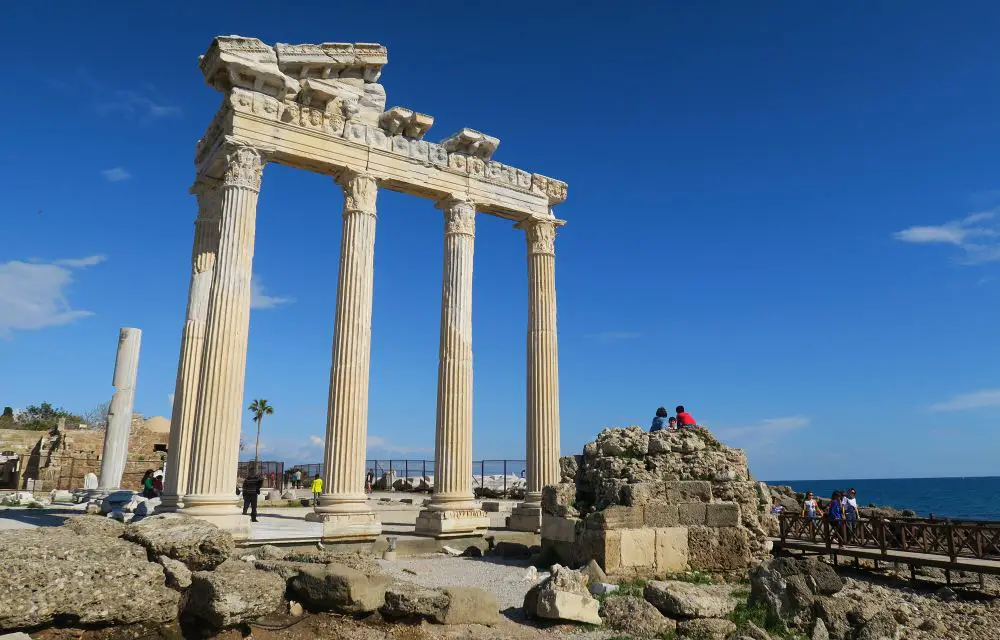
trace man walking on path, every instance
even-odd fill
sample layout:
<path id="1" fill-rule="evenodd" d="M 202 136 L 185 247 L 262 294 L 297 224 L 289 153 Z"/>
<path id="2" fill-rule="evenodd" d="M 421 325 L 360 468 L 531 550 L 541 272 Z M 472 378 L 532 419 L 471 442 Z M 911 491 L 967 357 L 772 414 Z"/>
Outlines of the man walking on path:
<path id="1" fill-rule="evenodd" d="M 313 502 L 314 506 L 318 506 L 318 502 L 323 490 L 323 481 L 318 473 L 316 474 L 311 486 L 313 497 Z"/>
<path id="2" fill-rule="evenodd" d="M 262 479 L 258 474 L 255 467 L 252 467 L 250 473 L 244 480 L 242 487 L 242 493 L 244 501 L 243 510 L 243 515 L 247 514 L 249 508 L 251 511 L 251 522 L 257 522 L 257 503 L 262 485 Z"/>

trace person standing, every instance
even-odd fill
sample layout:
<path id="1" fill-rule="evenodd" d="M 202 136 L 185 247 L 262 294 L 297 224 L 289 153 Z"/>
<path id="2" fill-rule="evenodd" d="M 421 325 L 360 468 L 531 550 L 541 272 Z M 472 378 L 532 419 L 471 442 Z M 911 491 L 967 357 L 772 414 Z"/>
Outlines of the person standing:
<path id="1" fill-rule="evenodd" d="M 313 496 L 313 502 L 314 506 L 318 506 L 320 496 L 323 490 L 323 481 L 320 476 L 320 474 L 316 474 L 312 482 L 311 488 Z"/>
<path id="2" fill-rule="evenodd" d="M 655 416 L 651 424 L 650 433 L 660 431 L 668 426 L 668 415 L 667 411 L 664 407 L 660 407 L 655 411 Z"/>
<path id="3" fill-rule="evenodd" d="M 855 532 L 860 515 L 856 495 L 856 489 L 852 487 L 848 489 L 843 501 L 843 508 L 849 540 L 853 541 L 855 536 Z"/>
<path id="4" fill-rule="evenodd" d="M 811 491 L 810 492 L 806 492 L 803 504 L 802 516 L 814 520 L 818 520 L 821 515 L 821 511 L 818 502 Z"/>
<path id="5" fill-rule="evenodd" d="M 691 414 L 685 410 L 684 405 L 679 405 L 676 407 L 677 421 L 677 426 L 680 428 L 692 426 L 697 426 L 697 423 Z"/>
<path id="6" fill-rule="evenodd" d="M 257 473 L 255 468 L 252 468 L 250 473 L 244 480 L 242 487 L 242 494 L 244 502 L 243 509 L 243 515 L 247 514 L 248 508 L 251 512 L 251 522 L 257 522 L 257 504 L 262 485 L 262 479 Z"/>
<path id="7" fill-rule="evenodd" d="M 300 469 L 296 469 L 293 474 L 293 487 L 297 489 L 302 488 L 302 473 Z"/>
<path id="8" fill-rule="evenodd" d="M 163 491 L 163 478 L 164 474 L 162 470 L 156 470 L 153 475 L 153 490 L 156 497 L 161 496 Z"/>
<path id="9" fill-rule="evenodd" d="M 371 494 L 373 492 L 374 472 L 370 469 L 366 472 L 365 485 L 365 490 L 367 494 Z"/>

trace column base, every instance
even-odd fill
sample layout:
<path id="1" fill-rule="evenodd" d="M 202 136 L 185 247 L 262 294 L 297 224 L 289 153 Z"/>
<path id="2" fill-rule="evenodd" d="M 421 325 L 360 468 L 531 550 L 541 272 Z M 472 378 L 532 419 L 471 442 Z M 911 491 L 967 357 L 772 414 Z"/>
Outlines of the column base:
<path id="1" fill-rule="evenodd" d="M 428 508 L 421 511 L 415 523 L 415 534 L 438 538 L 465 537 L 484 534 L 490 523 L 488 515 L 480 509 L 438 510 Z"/>
<path id="2" fill-rule="evenodd" d="M 242 514 L 241 509 L 237 504 L 235 496 L 194 495 L 185 497 L 183 514 L 206 521 L 230 533 L 235 540 L 244 540 L 250 538 L 251 532 L 250 517 Z"/>
<path id="3" fill-rule="evenodd" d="M 306 514 L 305 521 L 318 522 L 323 524 L 321 539 L 327 542 L 372 542 L 382 533 L 382 526 L 376 514 L 370 510 L 366 512 L 351 512 L 345 513 L 313 512 Z"/>
<path id="4" fill-rule="evenodd" d="M 507 520 L 507 528 L 515 531 L 536 532 L 541 532 L 542 510 L 540 504 L 521 503 L 515 506 Z"/>
<path id="5" fill-rule="evenodd" d="M 156 507 L 155 512 L 157 514 L 165 513 L 180 512 L 184 507 L 182 496 L 161 495 L 161 503 Z"/>

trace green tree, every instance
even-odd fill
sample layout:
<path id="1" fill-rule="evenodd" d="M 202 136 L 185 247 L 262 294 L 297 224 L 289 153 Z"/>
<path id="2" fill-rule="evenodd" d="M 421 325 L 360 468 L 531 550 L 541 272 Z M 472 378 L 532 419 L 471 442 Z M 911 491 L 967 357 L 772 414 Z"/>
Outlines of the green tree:
<path id="1" fill-rule="evenodd" d="M 38 405 L 31 405 L 19 416 L 14 428 L 42 431 L 55 429 L 60 419 L 64 417 L 68 424 L 78 424 L 84 422 L 83 418 L 62 408 L 55 408 L 51 403 L 42 402 Z"/>
<path id="2" fill-rule="evenodd" d="M 269 415 L 273 414 L 273 408 L 266 399 L 255 399 L 248 408 L 254 415 L 254 420 L 257 424 L 257 429 L 255 449 L 255 468 L 259 468 L 259 444 L 262 420 L 264 415 Z"/>
<path id="3" fill-rule="evenodd" d="M 5 406 L 2 415 L 0 415 L 0 428 L 4 428 L 9 429 L 14 426 L 14 419 L 13 408 L 9 406 Z"/>

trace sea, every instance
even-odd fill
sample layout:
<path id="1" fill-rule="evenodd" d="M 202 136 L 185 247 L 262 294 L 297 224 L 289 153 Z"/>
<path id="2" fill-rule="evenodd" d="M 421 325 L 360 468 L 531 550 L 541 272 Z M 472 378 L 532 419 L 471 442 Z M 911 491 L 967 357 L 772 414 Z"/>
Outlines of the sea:
<path id="1" fill-rule="evenodd" d="M 857 490 L 858 504 L 865 506 L 872 504 L 912 510 L 925 517 L 932 513 L 937 517 L 977 520 L 1000 520 L 1000 477 L 946 477 L 940 478 L 819 480 L 785 480 L 765 481 L 770 485 L 787 485 L 800 492 L 811 491 L 819 497 L 829 498 L 835 490 L 846 490 L 852 487 Z"/>

